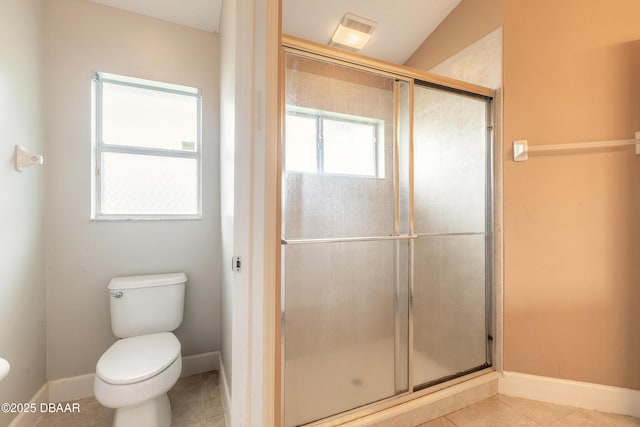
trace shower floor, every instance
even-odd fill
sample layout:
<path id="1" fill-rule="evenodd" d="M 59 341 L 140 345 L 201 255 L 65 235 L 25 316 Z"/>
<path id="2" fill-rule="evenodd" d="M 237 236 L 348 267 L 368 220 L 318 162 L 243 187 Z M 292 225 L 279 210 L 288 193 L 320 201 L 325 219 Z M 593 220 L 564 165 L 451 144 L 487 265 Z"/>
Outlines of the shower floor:
<path id="1" fill-rule="evenodd" d="M 287 427 L 300 425 L 390 397 L 395 394 L 394 374 L 395 370 L 394 353 L 394 343 L 392 338 L 384 339 L 309 355 L 303 357 L 288 359 L 285 366 L 285 423 Z M 416 350 L 414 354 L 414 378 L 438 379 L 451 374 L 450 370 Z"/>

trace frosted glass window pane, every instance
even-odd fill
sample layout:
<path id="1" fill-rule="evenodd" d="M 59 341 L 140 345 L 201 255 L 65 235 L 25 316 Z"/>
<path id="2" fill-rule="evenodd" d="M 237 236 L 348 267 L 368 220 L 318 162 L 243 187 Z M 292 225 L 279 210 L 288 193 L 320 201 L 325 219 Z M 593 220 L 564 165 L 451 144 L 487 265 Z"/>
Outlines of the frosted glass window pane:
<path id="1" fill-rule="evenodd" d="M 323 119 L 324 160 L 324 172 L 331 173 L 372 176 L 376 176 L 376 137 L 374 125 L 327 119 Z"/>
<path id="2" fill-rule="evenodd" d="M 415 86 L 414 151 L 414 224 L 416 233 L 484 232 L 486 226 L 487 134 L 486 101 L 423 87 Z"/>
<path id="3" fill-rule="evenodd" d="M 102 143 L 111 145 L 193 151 L 197 150 L 198 116 L 198 98 L 193 96 L 105 82 L 102 85 Z"/>
<path id="4" fill-rule="evenodd" d="M 487 345 L 486 300 L 485 253 L 486 243 L 484 235 L 469 235 L 465 236 L 423 237 L 416 239 L 414 246 L 414 357 L 414 385 L 423 384 L 483 366 L 487 364 Z"/>
<path id="5" fill-rule="evenodd" d="M 117 215 L 196 215 L 198 211 L 197 200 L 197 186 L 198 172 L 196 159 L 166 157 L 104 152 L 102 156 L 101 181 L 102 203 L 102 214 Z"/>
<path id="6" fill-rule="evenodd" d="M 285 266 L 284 278 L 285 312 L 284 388 L 285 426 L 296 426 L 401 393 L 408 388 L 408 269 L 397 266 L 408 266 L 408 242 L 381 241 L 298 245 L 285 246 L 284 250 Z M 396 349 L 396 339 L 402 340 Z"/>
<path id="7" fill-rule="evenodd" d="M 379 236 L 391 235 L 394 231 L 394 191 L 392 178 L 380 179 L 364 179 L 358 176 L 340 175 L 287 173 L 283 185 L 285 204 L 283 214 L 284 219 L 283 230 L 285 239 L 329 238 L 344 237 Z"/>
<path id="8" fill-rule="evenodd" d="M 286 137 L 286 168 L 289 171 L 306 172 L 317 173 L 317 119 L 314 117 L 310 117 L 287 114 L 285 131 Z"/>
<path id="9" fill-rule="evenodd" d="M 318 132 L 323 138 L 318 141 L 317 156 L 309 157 L 318 163 L 317 173 L 295 173 L 288 165 L 283 182 L 282 237 L 287 240 L 323 238 L 373 236 L 387 236 L 395 233 L 394 175 L 395 93 L 395 79 L 343 66 L 287 54 L 285 60 L 285 100 L 287 113 L 316 118 L 318 122 Z M 285 131 L 284 140 L 285 151 L 290 142 L 290 135 Z M 403 220 L 400 224 L 406 228 L 407 221 Z"/>

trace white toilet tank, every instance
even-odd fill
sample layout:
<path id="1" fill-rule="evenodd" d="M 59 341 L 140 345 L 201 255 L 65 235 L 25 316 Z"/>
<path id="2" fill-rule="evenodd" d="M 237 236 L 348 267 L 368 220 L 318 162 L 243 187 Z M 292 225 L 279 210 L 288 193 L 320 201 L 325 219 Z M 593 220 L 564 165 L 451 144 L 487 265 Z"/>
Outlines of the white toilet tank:
<path id="1" fill-rule="evenodd" d="M 111 280 L 108 286 L 110 297 L 110 307 L 112 330 L 117 337 L 124 338 L 162 332 L 173 331 L 179 327 L 183 318 L 185 285 L 187 280 L 186 273 L 170 273 L 138 276 L 118 277 Z"/>

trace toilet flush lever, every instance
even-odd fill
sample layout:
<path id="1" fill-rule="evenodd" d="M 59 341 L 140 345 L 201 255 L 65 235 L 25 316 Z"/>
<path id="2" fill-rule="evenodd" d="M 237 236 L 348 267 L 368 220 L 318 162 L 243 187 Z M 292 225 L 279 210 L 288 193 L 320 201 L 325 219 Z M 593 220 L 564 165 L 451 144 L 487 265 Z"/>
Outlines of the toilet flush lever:
<path id="1" fill-rule="evenodd" d="M 123 292 L 121 291 L 111 291 L 110 294 L 112 297 L 117 298 L 121 298 L 123 296 Z"/>

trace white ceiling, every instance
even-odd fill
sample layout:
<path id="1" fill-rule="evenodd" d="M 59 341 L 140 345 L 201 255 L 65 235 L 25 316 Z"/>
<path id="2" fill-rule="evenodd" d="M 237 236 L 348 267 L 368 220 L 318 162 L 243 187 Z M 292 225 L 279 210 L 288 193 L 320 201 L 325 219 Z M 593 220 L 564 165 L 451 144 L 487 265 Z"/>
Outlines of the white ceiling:
<path id="1" fill-rule="evenodd" d="M 408 58 L 457 5 L 462 0 L 282 0 L 283 17 L 282 22 L 284 33 L 320 43 L 327 43 L 344 14 L 349 12 L 377 22 L 377 26 L 368 44 L 360 53 L 372 57 L 403 64 Z M 223 0 L 89 0 L 91 1 L 199 29 L 214 32 L 219 32 L 220 14 Z"/>
<path id="2" fill-rule="evenodd" d="M 94 2 L 167 21 L 211 32 L 219 32 L 220 13 L 223 0 L 89 0 Z"/>
<path id="3" fill-rule="evenodd" d="M 409 57 L 462 0 L 308 0 L 282 0 L 282 24 L 284 33 L 324 44 L 328 42 L 344 14 L 349 12 L 377 22 L 376 28 L 367 46 L 358 53 L 396 63 L 404 63 Z"/>

